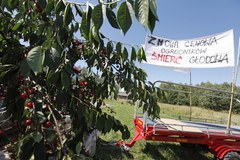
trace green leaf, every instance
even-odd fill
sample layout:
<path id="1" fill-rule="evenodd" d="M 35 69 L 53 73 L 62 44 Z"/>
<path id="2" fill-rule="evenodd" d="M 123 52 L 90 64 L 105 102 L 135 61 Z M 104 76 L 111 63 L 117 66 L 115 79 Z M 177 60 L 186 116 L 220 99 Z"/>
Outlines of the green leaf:
<path id="1" fill-rule="evenodd" d="M 47 160 L 46 155 L 46 151 L 44 141 L 43 139 L 37 143 L 35 143 L 34 148 L 34 159 L 37 160 Z"/>
<path id="2" fill-rule="evenodd" d="M 44 55 L 42 51 L 41 46 L 37 46 L 33 48 L 29 51 L 29 52 L 27 56 L 27 62 L 28 64 L 35 74 L 35 75 L 41 72 L 42 72 L 43 66 Z"/>
<path id="3" fill-rule="evenodd" d="M 56 19 L 55 24 L 56 22 L 57 27 L 62 27 L 63 23 L 63 16 L 56 15 Z"/>
<path id="4" fill-rule="evenodd" d="M 24 76 L 28 76 L 30 72 L 30 68 L 28 64 L 26 59 L 23 59 L 20 63 L 21 72 Z"/>
<path id="5" fill-rule="evenodd" d="M 148 61 L 146 59 L 146 55 L 144 50 L 145 49 L 141 48 L 142 56 L 142 58 L 144 61 Z"/>
<path id="6" fill-rule="evenodd" d="M 156 0 L 148 0 L 149 2 L 150 12 L 154 17 L 155 20 L 158 20 L 157 11 L 157 7 Z"/>
<path id="7" fill-rule="evenodd" d="M 52 48 L 48 49 L 45 53 L 45 65 L 49 67 L 50 69 L 55 71 L 58 67 L 59 66 L 61 61 L 59 52 L 54 48 Z"/>
<path id="8" fill-rule="evenodd" d="M 56 132 L 52 129 L 51 129 L 47 128 L 49 129 L 44 129 L 44 133 L 47 141 L 51 143 L 52 143 L 56 140 L 57 136 L 55 133 Z"/>
<path id="9" fill-rule="evenodd" d="M 46 0 L 40 0 L 38 1 L 40 6 L 42 7 L 40 8 L 44 8 L 42 9 L 46 8 L 47 3 Z"/>
<path id="10" fill-rule="evenodd" d="M 44 49 L 51 47 L 52 43 L 52 38 L 50 38 L 46 37 L 46 40 L 43 42 L 42 47 Z"/>
<path id="11" fill-rule="evenodd" d="M 107 119 L 105 123 L 104 130 L 105 133 L 110 132 L 113 126 L 113 118 L 111 116 L 107 115 Z"/>
<path id="12" fill-rule="evenodd" d="M 92 26 L 90 32 L 91 30 L 90 34 L 91 33 L 89 38 L 92 42 L 94 40 L 100 43 L 101 41 L 98 30 L 94 27 L 96 26 Z"/>
<path id="13" fill-rule="evenodd" d="M 42 139 L 43 137 L 41 133 L 36 131 L 37 132 L 33 132 L 33 136 L 34 142 L 39 143 Z"/>
<path id="14" fill-rule="evenodd" d="M 153 15 L 152 12 L 149 12 L 148 26 L 148 27 L 151 32 L 152 33 L 155 27 L 155 22 L 156 20 Z"/>
<path id="15" fill-rule="evenodd" d="M 65 70 L 64 69 L 61 73 L 61 81 L 65 90 L 69 90 L 68 89 L 70 85 L 70 78 Z"/>
<path id="16" fill-rule="evenodd" d="M 130 61 L 135 61 L 137 56 L 137 55 L 136 51 L 134 47 L 132 47 L 131 50 L 131 54 Z"/>
<path id="17" fill-rule="evenodd" d="M 116 45 L 116 50 L 120 55 L 122 53 L 124 48 L 122 44 L 123 43 L 118 42 Z"/>
<path id="18" fill-rule="evenodd" d="M 30 159 L 31 155 L 32 157 L 33 151 L 34 141 L 32 136 L 33 135 L 29 134 L 25 136 L 24 137 L 24 138 L 20 140 L 19 139 L 18 147 L 18 151 L 17 155 L 21 158 L 20 159 L 26 160 L 24 159 Z"/>
<path id="19" fill-rule="evenodd" d="M 132 24 L 132 19 L 130 13 L 130 9 L 129 11 L 128 5 L 130 5 L 130 3 L 128 2 L 123 2 L 120 6 L 117 12 L 117 17 L 118 23 L 124 34 L 126 34 L 127 30 L 128 31 Z"/>
<path id="20" fill-rule="evenodd" d="M 146 57 L 145 52 L 143 48 L 140 48 L 138 51 L 138 61 L 141 62 L 143 61 L 141 60 L 145 60 L 146 62 Z"/>
<path id="21" fill-rule="evenodd" d="M 57 84 L 58 81 L 60 77 L 60 72 L 58 72 L 50 71 L 48 75 L 47 76 L 47 81 L 52 84 Z"/>
<path id="22" fill-rule="evenodd" d="M 135 3 L 135 15 L 137 19 L 143 26 L 147 28 L 148 24 L 149 6 L 149 1 L 147 0 L 136 0 Z"/>
<path id="23" fill-rule="evenodd" d="M 72 4 L 68 3 L 65 9 L 64 14 L 64 21 L 63 21 L 65 26 L 68 26 L 71 22 L 73 20 L 74 16 L 72 12 L 71 5 Z"/>
<path id="24" fill-rule="evenodd" d="M 95 111 L 91 111 L 88 115 L 88 125 L 90 128 L 95 126 L 96 118 L 97 113 Z"/>
<path id="25" fill-rule="evenodd" d="M 100 131 L 103 131 L 104 127 L 105 120 L 103 116 L 99 116 L 101 117 L 98 117 L 96 124 L 96 128 Z"/>
<path id="26" fill-rule="evenodd" d="M 3 9 L 8 6 L 8 0 L 4 0 L 0 1 L 1 6 Z"/>
<path id="27" fill-rule="evenodd" d="M 128 59 L 128 52 L 126 48 L 124 46 L 123 55 L 124 60 Z"/>
<path id="28" fill-rule="evenodd" d="M 82 149 L 82 142 L 78 142 L 76 146 L 76 154 L 80 154 L 80 153 Z"/>
<path id="29" fill-rule="evenodd" d="M 12 30 L 16 30 L 21 26 L 22 22 L 20 22 L 16 23 L 13 27 Z"/>
<path id="30" fill-rule="evenodd" d="M 113 51 L 113 46 L 112 42 L 109 41 L 107 44 L 107 48 L 106 48 L 107 50 L 107 54 L 110 55 Z"/>
<path id="31" fill-rule="evenodd" d="M 138 51 L 138 61 L 141 62 L 142 62 L 142 52 L 141 47 Z"/>
<path id="32" fill-rule="evenodd" d="M 48 15 L 49 14 L 54 10 L 54 1 L 49 1 L 47 4 L 46 9 L 45 7 L 45 11 Z"/>
<path id="33" fill-rule="evenodd" d="M 126 125 L 123 126 L 124 130 L 122 133 L 122 139 L 128 139 L 130 137 L 130 133 Z"/>
<path id="34" fill-rule="evenodd" d="M 102 5 L 100 4 L 96 6 L 95 6 L 92 12 L 92 19 L 95 26 L 98 31 L 101 27 L 103 23 L 103 16 Z"/>
<path id="35" fill-rule="evenodd" d="M 64 11 L 65 9 L 65 3 L 64 5 L 63 0 L 59 0 L 56 5 L 55 10 L 56 15 L 59 15 L 61 11 Z"/>
<path id="36" fill-rule="evenodd" d="M 74 32 L 78 32 L 80 25 L 77 21 L 74 26 Z"/>
<path id="37" fill-rule="evenodd" d="M 115 13 L 109 8 L 107 8 L 106 11 L 106 15 L 108 20 L 110 24 L 113 28 L 120 29 L 120 27 L 119 27 Z"/>
<path id="38" fill-rule="evenodd" d="M 82 19 L 80 28 L 81 34 L 82 34 L 84 38 L 88 40 L 89 39 L 90 25 L 90 21 L 92 12 L 92 8 L 89 6 L 88 10 L 84 13 Z"/>
<path id="39" fill-rule="evenodd" d="M 36 114 L 34 114 L 33 120 L 37 122 L 35 123 L 42 123 L 47 120 L 46 119 L 46 118 L 44 114 L 42 113 L 44 112 L 38 111 L 37 110 Z M 42 104 L 38 103 L 38 108 L 42 108 Z"/>
<path id="40" fill-rule="evenodd" d="M 83 13 L 81 9 L 75 4 L 76 5 L 74 5 L 76 10 L 80 17 L 84 16 L 83 15 Z"/>
<path id="41" fill-rule="evenodd" d="M 107 3 L 111 3 L 106 6 L 110 8 L 113 9 L 117 7 L 117 1 L 109 0 L 107 0 Z"/>

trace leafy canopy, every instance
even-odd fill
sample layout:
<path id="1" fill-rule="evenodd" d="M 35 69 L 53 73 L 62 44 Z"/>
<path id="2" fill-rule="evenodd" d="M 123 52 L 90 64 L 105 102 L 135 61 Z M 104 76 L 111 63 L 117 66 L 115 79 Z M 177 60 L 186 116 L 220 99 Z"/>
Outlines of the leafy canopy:
<path id="1" fill-rule="evenodd" d="M 123 139 L 129 138 L 130 133 L 127 127 L 118 120 L 102 111 L 104 99 L 111 97 L 117 98 L 118 89 L 122 88 L 129 94 L 133 102 L 139 101 L 140 107 L 153 116 L 158 116 L 159 110 L 157 103 L 157 92 L 152 84 L 146 84 L 146 73 L 140 68 L 136 67 L 135 63 L 146 59 L 143 48 L 137 49 L 133 47 L 129 50 L 123 43 L 110 41 L 100 30 L 103 23 L 109 23 L 113 28 L 121 30 L 125 35 L 132 25 L 133 16 L 146 28 L 152 32 L 158 18 L 156 12 L 156 0 L 140 0 L 118 1 L 111 0 L 101 1 L 96 5 L 76 4 L 59 0 L 0 0 L 0 79 L 6 90 L 6 107 L 9 113 L 13 115 L 13 119 L 20 135 L 16 144 L 16 156 L 21 159 L 28 159 L 33 156 L 37 159 L 46 159 L 48 151 L 59 159 L 70 157 L 83 153 L 84 138 L 95 128 L 104 134 L 112 130 L 121 132 Z M 87 64 L 87 68 L 83 69 L 75 66 L 79 58 Z M 66 129 L 66 119 L 69 115 L 71 128 Z M 105 15 L 108 22 L 104 22 Z M 77 33 L 80 33 L 80 37 L 76 37 Z"/>

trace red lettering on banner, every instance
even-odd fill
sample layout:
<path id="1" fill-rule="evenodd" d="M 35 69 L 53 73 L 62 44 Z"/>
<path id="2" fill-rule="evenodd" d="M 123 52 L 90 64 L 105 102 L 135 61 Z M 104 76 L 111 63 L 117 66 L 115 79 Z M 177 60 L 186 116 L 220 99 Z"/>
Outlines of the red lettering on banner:
<path id="1" fill-rule="evenodd" d="M 171 63 L 180 64 L 180 60 L 183 58 L 181 56 L 177 56 L 171 55 L 161 54 L 154 52 L 153 53 L 151 59 L 153 60 L 160 61 L 168 63 Z"/>

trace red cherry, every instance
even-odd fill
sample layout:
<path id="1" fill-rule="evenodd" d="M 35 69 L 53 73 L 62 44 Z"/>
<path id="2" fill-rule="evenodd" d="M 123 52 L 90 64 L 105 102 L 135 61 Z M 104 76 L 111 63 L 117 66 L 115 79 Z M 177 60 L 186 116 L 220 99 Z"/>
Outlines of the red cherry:
<path id="1" fill-rule="evenodd" d="M 85 80 L 84 85 L 87 85 L 89 83 L 86 81 Z"/>
<path id="2" fill-rule="evenodd" d="M 27 90 L 29 94 L 34 94 L 36 92 L 35 89 L 36 88 L 28 88 L 28 90 Z"/>
<path id="3" fill-rule="evenodd" d="M 51 121 L 46 121 L 43 126 L 46 128 L 47 128 L 51 127 L 52 123 Z"/>
<path id="4" fill-rule="evenodd" d="M 0 136 L 4 135 L 4 130 L 0 129 Z"/>
<path id="5" fill-rule="evenodd" d="M 74 43 L 77 47 L 78 46 L 82 44 L 83 43 L 78 40 L 75 40 Z"/>
<path id="6" fill-rule="evenodd" d="M 83 96 L 84 94 L 84 92 L 80 92 L 80 96 Z"/>
<path id="7" fill-rule="evenodd" d="M 24 78 L 24 76 L 20 74 L 17 78 L 17 79 L 19 82 L 23 80 Z"/>
<path id="8" fill-rule="evenodd" d="M 73 67 L 73 71 L 77 74 L 81 73 L 81 69 L 75 66 Z"/>
<path id="9" fill-rule="evenodd" d="M 24 125 L 27 126 L 32 124 L 32 120 L 30 119 L 28 119 L 24 121 Z"/>
<path id="10" fill-rule="evenodd" d="M 39 3 L 37 3 L 39 2 L 35 3 L 35 7 L 36 7 L 39 13 L 42 13 L 43 10 Z"/>
<path id="11" fill-rule="evenodd" d="M 29 96 L 25 93 L 21 93 L 20 96 L 22 99 L 25 99 Z"/>
<path id="12" fill-rule="evenodd" d="M 104 50 L 104 49 L 101 50 L 101 54 L 104 58 L 106 55 L 106 54 Z"/>
<path id="13" fill-rule="evenodd" d="M 28 102 L 27 105 L 28 108 L 32 109 L 33 107 L 33 103 L 32 102 Z"/>
<path id="14" fill-rule="evenodd" d="M 85 84 L 84 80 L 83 82 L 82 80 L 79 84 L 82 86 L 86 85 Z"/>
<path id="15" fill-rule="evenodd" d="M 57 147 L 59 146 L 59 141 L 57 139 L 54 143 L 54 146 Z"/>

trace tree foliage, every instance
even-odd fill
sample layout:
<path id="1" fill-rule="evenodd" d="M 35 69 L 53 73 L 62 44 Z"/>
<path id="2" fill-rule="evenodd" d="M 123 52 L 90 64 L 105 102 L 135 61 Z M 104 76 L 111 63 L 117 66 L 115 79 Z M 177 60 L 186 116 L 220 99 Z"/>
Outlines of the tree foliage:
<path id="1" fill-rule="evenodd" d="M 209 109 L 214 110 L 220 111 L 229 110 L 230 100 L 230 96 L 232 95 L 226 92 L 231 92 L 232 84 L 226 82 L 222 84 L 215 84 L 208 82 L 205 83 L 197 84 L 196 87 L 200 87 L 198 88 L 193 88 L 192 89 L 192 105 Z M 190 88 L 181 84 L 182 85 L 167 84 L 163 83 L 160 85 L 160 89 L 164 90 L 162 94 L 166 97 L 159 100 L 162 102 L 176 105 L 185 105 L 189 106 L 190 100 Z M 238 102 L 234 100 L 233 103 L 233 111 L 235 112 L 239 112 L 239 104 Z M 240 99 L 240 95 L 235 95 L 234 98 L 239 99 Z M 240 88 L 238 87 L 237 86 L 235 92 L 238 93 Z M 200 89 L 199 88 L 204 88 L 213 89 L 211 90 Z M 224 92 L 212 91 L 212 90 L 216 90 L 222 91 Z"/>
<path id="2" fill-rule="evenodd" d="M 18 159 L 28 159 L 33 156 L 37 159 L 47 159 L 46 151 L 50 151 L 59 159 L 70 157 L 82 153 L 84 139 L 95 127 L 104 134 L 112 130 L 122 132 L 122 139 L 129 138 L 129 129 L 118 120 L 102 111 L 103 100 L 112 96 L 117 97 L 117 87 L 119 86 L 132 96 L 132 102 L 140 101 L 140 107 L 153 116 L 158 116 L 159 110 L 157 103 L 157 91 L 152 84 L 146 84 L 147 74 L 140 68 L 136 67 L 135 63 L 145 60 L 145 54 L 142 48 L 138 50 L 132 47 L 130 53 L 126 46 L 120 42 L 115 43 L 107 38 L 100 31 L 105 15 L 110 25 L 126 34 L 132 24 L 132 19 L 134 15 L 142 25 L 152 31 L 158 18 L 156 12 L 156 0 L 134 0 L 121 2 L 112 0 L 101 1 L 96 5 L 80 5 L 59 0 L 0 0 L 0 81 L 7 88 L 6 99 L 6 108 L 13 116 L 13 120 L 19 131 L 19 137 L 16 146 Z M 73 65 L 80 59 L 87 64 L 87 70 L 83 72 Z M 64 131 L 64 119 L 65 115 L 70 115 L 71 127 L 68 131 Z"/>

